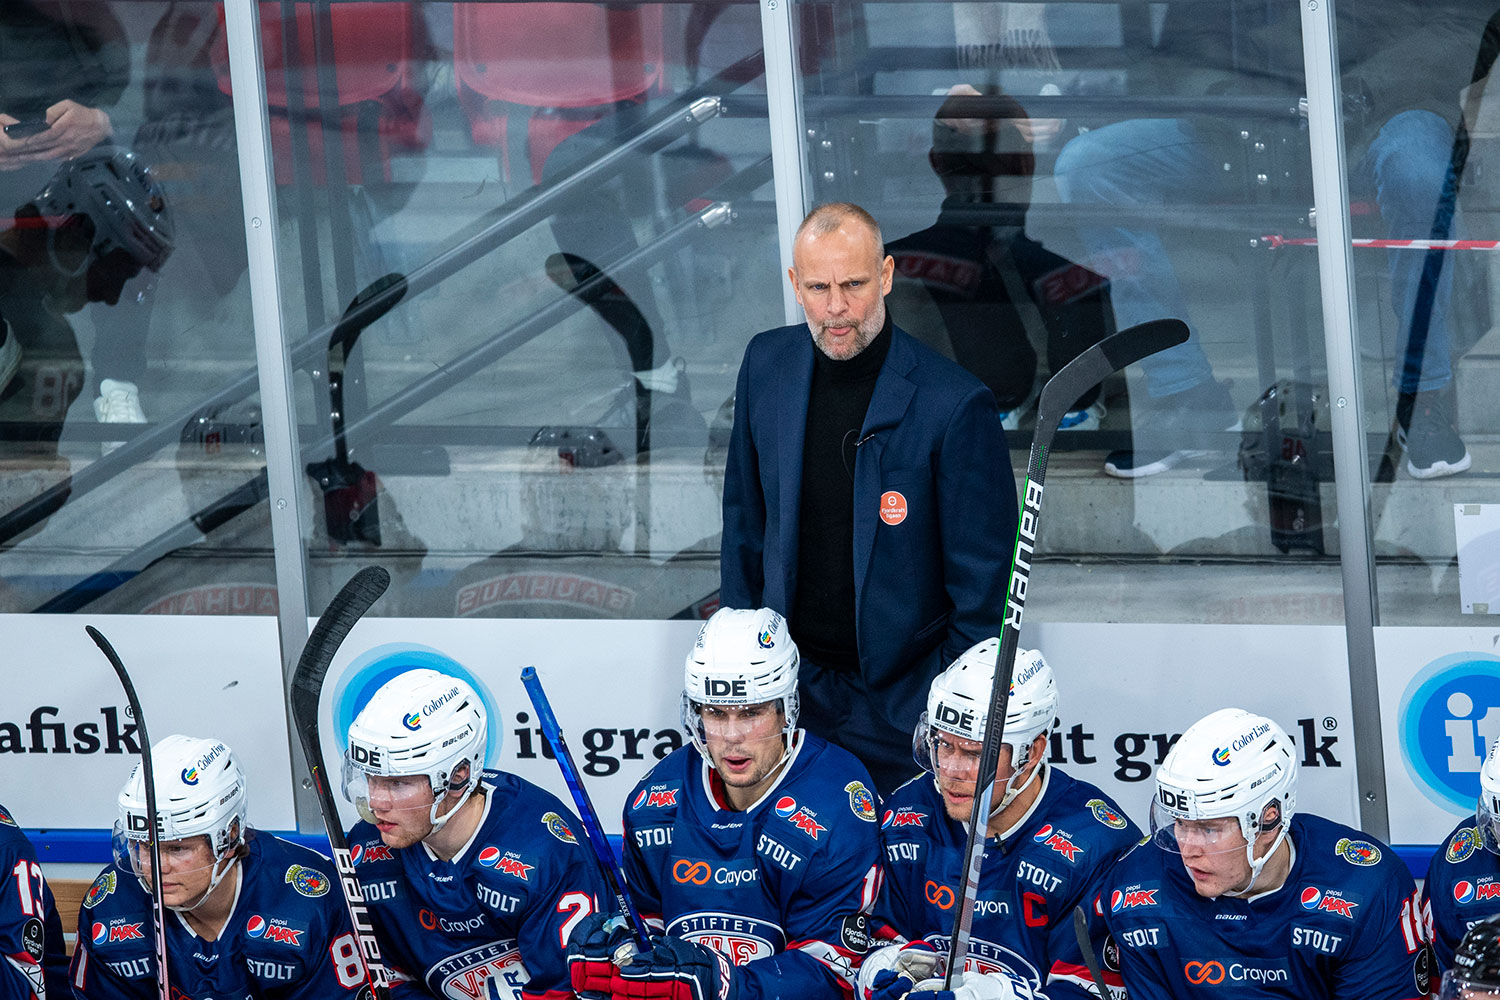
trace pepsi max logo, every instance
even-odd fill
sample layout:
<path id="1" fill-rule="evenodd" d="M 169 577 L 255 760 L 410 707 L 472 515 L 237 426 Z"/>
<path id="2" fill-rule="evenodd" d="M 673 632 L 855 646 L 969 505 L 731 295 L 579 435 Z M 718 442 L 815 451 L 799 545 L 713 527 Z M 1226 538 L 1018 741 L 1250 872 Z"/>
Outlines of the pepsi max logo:
<path id="1" fill-rule="evenodd" d="M 783 818 L 788 818 L 797 810 L 797 802 L 791 796 L 782 796 L 775 804 L 774 809 L 777 815 Z"/>
<path id="2" fill-rule="evenodd" d="M 199 780 L 199 775 L 196 768 L 190 767 L 182 770 L 181 775 L 181 779 L 185 785 L 196 785 Z"/>
<path id="3" fill-rule="evenodd" d="M 669 788 L 664 790 L 658 789 L 642 789 L 632 801 L 631 807 L 636 810 L 643 807 L 652 808 L 658 808 L 673 807 L 677 805 L 676 797 L 677 793 L 677 788 Z"/>
<path id="4" fill-rule="evenodd" d="M 402 719 L 402 723 L 403 727 L 410 731 L 414 732 L 420 729 L 422 718 L 420 714 L 414 712 L 406 714 Z"/>
<path id="5" fill-rule="evenodd" d="M 246 935 L 253 939 L 263 938 L 267 941 L 297 946 L 301 945 L 300 937 L 305 928 L 295 928 L 288 925 L 286 921 L 278 918 L 269 919 L 257 914 L 250 917 L 246 925 Z"/>
<path id="6" fill-rule="evenodd" d="M 1053 827 L 1049 824 L 1045 824 L 1033 837 L 1034 841 L 1038 843 L 1043 843 L 1053 833 Z"/>
<path id="7" fill-rule="evenodd" d="M 101 944 L 107 941 L 109 936 L 107 927 L 102 923 L 97 922 L 92 925 L 91 931 L 93 944 Z"/>
<path id="8" fill-rule="evenodd" d="M 391 849 L 382 843 L 374 844 L 356 844 L 350 851 L 351 860 L 355 865 L 385 860 L 393 860 Z"/>
<path id="9" fill-rule="evenodd" d="M 928 815 L 908 808 L 901 808 L 897 810 L 887 810 L 882 820 L 882 828 L 915 826 L 922 827 Z"/>
<path id="10" fill-rule="evenodd" d="M 497 847 L 489 846 L 481 850 L 477 857 L 477 861 L 482 867 L 491 868 L 495 867 L 503 854 Z"/>
<path id="11" fill-rule="evenodd" d="M 117 919 L 111 922 L 109 926 L 96 922 L 91 926 L 91 935 L 93 943 L 98 944 L 109 942 L 136 940 L 144 940 L 143 922 L 127 923 Z"/>
<path id="12" fill-rule="evenodd" d="M 1481 902 L 1500 898 L 1500 884 L 1484 878 L 1476 884 L 1463 879 L 1454 885 L 1453 894 L 1456 902 L 1463 904 L 1474 902 Z"/>
<path id="13" fill-rule="evenodd" d="M 1359 904 L 1355 901 L 1344 898 L 1335 890 L 1323 890 L 1309 885 L 1301 892 L 1300 903 L 1305 910 L 1327 912 L 1352 919 L 1354 915 L 1353 911 Z"/>
<path id="14" fill-rule="evenodd" d="M 1126 891 L 1116 890 L 1112 892 L 1110 906 L 1111 912 L 1118 912 L 1123 909 L 1127 909 L 1142 906 L 1153 906 L 1157 905 L 1155 898 L 1156 889 L 1148 890 L 1132 890 Z"/>
<path id="15" fill-rule="evenodd" d="M 247 937 L 255 938 L 259 938 L 264 935 L 267 925 L 266 919 L 259 915 L 254 915 L 249 918 L 246 928 Z"/>

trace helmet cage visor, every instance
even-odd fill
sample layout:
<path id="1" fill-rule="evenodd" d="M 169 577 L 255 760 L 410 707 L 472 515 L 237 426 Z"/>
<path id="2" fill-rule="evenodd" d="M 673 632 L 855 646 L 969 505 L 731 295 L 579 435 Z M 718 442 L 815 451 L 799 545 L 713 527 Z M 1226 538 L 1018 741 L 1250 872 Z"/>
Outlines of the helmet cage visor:
<path id="1" fill-rule="evenodd" d="M 753 705 L 705 705 L 684 694 L 681 701 L 682 724 L 692 743 L 704 759 L 716 764 L 710 751 L 709 739 L 712 734 L 715 743 L 722 741 L 727 745 L 743 751 L 751 751 L 778 741 L 784 748 L 789 748 L 795 731 L 798 711 L 798 694 L 794 691 L 786 696 Z M 782 717 L 782 724 L 775 732 L 762 736 L 750 735 L 765 724 L 746 710 L 765 706 Z"/>
<path id="2" fill-rule="evenodd" d="M 179 911 L 190 911 L 205 901 L 233 866 L 238 846 L 244 842 L 245 833 L 236 821 L 233 836 L 216 838 L 206 834 L 197 834 L 170 840 L 159 840 L 157 849 L 163 874 L 169 879 L 196 881 L 203 872 L 210 873 L 203 891 L 193 899 L 178 903 L 168 903 L 168 908 Z M 111 844 L 114 861 L 121 870 L 133 872 L 146 892 L 152 892 L 153 863 L 151 838 L 127 832 L 118 820 L 113 826 Z M 225 842 L 218 848 L 213 842 L 217 839 Z"/>

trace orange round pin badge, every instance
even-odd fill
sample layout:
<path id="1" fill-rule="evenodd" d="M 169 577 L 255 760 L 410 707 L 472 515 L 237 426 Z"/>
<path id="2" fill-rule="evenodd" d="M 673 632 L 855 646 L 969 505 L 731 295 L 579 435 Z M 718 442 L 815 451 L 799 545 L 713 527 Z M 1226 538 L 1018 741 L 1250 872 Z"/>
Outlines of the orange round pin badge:
<path id="1" fill-rule="evenodd" d="M 895 491 L 888 491 L 880 498 L 880 517 L 887 525 L 897 525 L 903 522 L 907 515 L 907 501 L 902 493 Z"/>

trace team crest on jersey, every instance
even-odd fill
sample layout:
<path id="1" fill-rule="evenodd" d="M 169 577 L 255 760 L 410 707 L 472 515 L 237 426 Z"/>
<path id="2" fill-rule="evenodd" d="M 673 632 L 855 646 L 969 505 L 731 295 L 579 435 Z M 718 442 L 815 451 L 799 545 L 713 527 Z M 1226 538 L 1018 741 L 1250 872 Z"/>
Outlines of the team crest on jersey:
<path id="1" fill-rule="evenodd" d="M 0 808 L 0 825 L 17 826 L 16 822 L 5 809 Z"/>
<path id="2" fill-rule="evenodd" d="M 428 982 L 437 987 L 437 995 L 448 1000 L 482 1000 L 491 994 L 491 982 L 503 1000 L 521 1000 L 523 987 L 531 976 L 523 965 L 515 940 L 505 940 L 480 946 L 445 958 L 429 971 Z"/>
<path id="3" fill-rule="evenodd" d="M 1360 903 L 1344 897 L 1341 891 L 1332 889 L 1325 890 L 1314 886 L 1308 886 L 1302 890 L 1300 901 L 1303 908 L 1310 911 L 1319 911 L 1333 913 L 1350 919 L 1354 918 L 1354 910 Z"/>
<path id="4" fill-rule="evenodd" d="M 709 947 L 738 967 L 774 954 L 784 937 L 782 929 L 773 924 L 747 916 L 716 912 L 700 912 L 680 918 L 667 926 L 667 934 Z"/>
<path id="5" fill-rule="evenodd" d="M 351 862 L 356 865 L 363 863 L 369 863 L 393 860 L 393 855 L 390 848 L 380 841 L 374 841 L 354 845 L 350 851 Z"/>
<path id="6" fill-rule="evenodd" d="M 117 888 L 117 873 L 113 870 L 106 870 L 99 875 L 89 889 L 82 903 L 85 908 L 93 909 Z"/>
<path id="7" fill-rule="evenodd" d="M 1368 841 L 1345 838 L 1341 838 L 1335 843 L 1334 852 L 1350 863 L 1360 866 L 1372 866 L 1378 864 L 1382 857 L 1382 853 L 1376 845 Z"/>
<path id="8" fill-rule="evenodd" d="M 1046 824 L 1033 835 L 1034 841 L 1043 845 L 1062 855 L 1071 862 L 1076 862 L 1083 849 L 1072 842 L 1069 836 L 1064 832 L 1056 829 L 1050 824 Z"/>
<path id="9" fill-rule="evenodd" d="M 554 812 L 547 812 L 542 816 L 542 821 L 550 833 L 559 840 L 571 844 L 578 844 L 577 840 L 561 816 Z"/>
<path id="10" fill-rule="evenodd" d="M 292 885 L 295 891 L 302 895 L 314 898 L 326 895 L 330 888 L 330 881 L 327 876 L 317 870 L 294 864 L 286 872 L 284 882 Z"/>
<path id="11" fill-rule="evenodd" d="M 632 801 L 631 809 L 676 807 L 677 803 L 676 798 L 678 788 L 671 786 L 652 786 L 648 788 L 643 788 Z"/>
<path id="12" fill-rule="evenodd" d="M 801 807 L 791 796 L 782 796 L 775 804 L 774 808 L 777 815 L 816 841 L 820 839 L 820 833 L 826 831 L 826 827 L 818 823 L 815 818 L 816 814 L 805 807 Z"/>
<path id="13" fill-rule="evenodd" d="M 302 947 L 301 937 L 307 930 L 306 925 L 295 925 L 288 921 L 275 917 L 268 918 L 256 913 L 250 917 L 246 924 L 246 935 L 250 938 L 285 944 L 296 947 Z"/>
<path id="14" fill-rule="evenodd" d="M 1096 819 L 1104 825 L 1113 829 L 1124 829 L 1127 824 L 1126 818 L 1101 799 L 1096 798 L 1088 800 L 1086 804 Z"/>
<path id="15" fill-rule="evenodd" d="M 1457 831 L 1449 843 L 1445 853 L 1446 860 L 1451 863 L 1458 863 L 1466 860 L 1475 853 L 1479 840 L 1478 828 L 1466 827 Z"/>
<path id="16" fill-rule="evenodd" d="M 866 822 L 874 822 L 876 818 L 875 805 L 873 796 L 863 783 L 858 781 L 853 781 L 845 786 L 845 790 L 849 795 L 850 808 L 855 815 Z"/>

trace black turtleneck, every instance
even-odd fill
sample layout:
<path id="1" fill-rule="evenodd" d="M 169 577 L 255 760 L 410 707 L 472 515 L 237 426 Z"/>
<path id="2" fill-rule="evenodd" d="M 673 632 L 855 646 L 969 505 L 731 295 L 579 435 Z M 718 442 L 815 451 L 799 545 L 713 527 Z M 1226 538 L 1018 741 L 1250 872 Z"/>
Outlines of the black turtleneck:
<path id="1" fill-rule="evenodd" d="M 851 672 L 858 671 L 853 563 L 854 473 L 856 446 L 874 388 L 892 339 L 889 309 L 883 327 L 869 346 L 852 358 L 842 361 L 832 360 L 815 347 L 803 456 L 796 589 L 789 625 L 795 642 L 808 661 L 830 669 Z"/>

